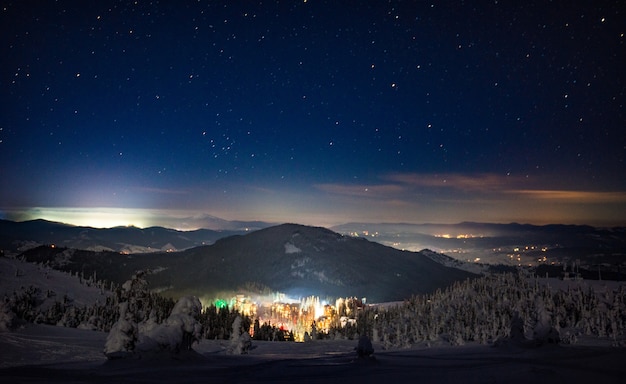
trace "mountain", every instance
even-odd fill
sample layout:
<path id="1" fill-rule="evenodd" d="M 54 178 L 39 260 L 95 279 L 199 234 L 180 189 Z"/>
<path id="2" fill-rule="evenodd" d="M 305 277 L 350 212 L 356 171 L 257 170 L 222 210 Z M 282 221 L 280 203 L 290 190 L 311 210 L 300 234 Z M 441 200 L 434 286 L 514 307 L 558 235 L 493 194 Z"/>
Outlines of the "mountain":
<path id="1" fill-rule="evenodd" d="M 537 265 L 539 259 L 542 263 L 553 264 L 570 263 L 576 259 L 590 266 L 601 264 L 616 270 L 626 264 L 626 227 L 598 228 L 582 225 L 545 225 L 541 226 L 515 223 L 502 224 L 465 222 L 457 224 L 410 224 L 374 223 L 349 223 L 333 227 L 332 230 L 347 235 L 364 237 L 400 249 L 416 250 L 429 249 L 452 256 L 460 260 L 469 261 L 480 260 L 481 263 L 516 265 Z"/>
<path id="2" fill-rule="evenodd" d="M 327 229 L 293 224 L 284 224 L 249 233 L 220 239 L 213 245 L 197 247 L 180 252 L 127 255 L 110 252 L 91 252 L 45 247 L 29 250 L 22 255 L 29 261 L 46 262 L 63 269 L 81 271 L 88 275 L 97 270 L 97 277 L 122 283 L 137 269 L 150 269 L 156 272 L 147 277 L 152 287 L 172 297 L 187 294 L 212 298 L 224 292 L 243 293 L 281 292 L 298 297 L 311 295 L 335 297 L 359 296 L 375 302 L 403 300 L 414 294 L 431 292 L 476 275 L 437 263 L 423 253 L 402 251 L 363 239 L 343 236 Z"/>
<path id="3" fill-rule="evenodd" d="M 213 243 L 218 239 L 227 236 L 246 233 L 245 222 L 226 222 L 221 224 L 233 228 L 245 228 L 240 230 L 218 230 L 202 229 L 190 231 L 181 231 L 159 227 L 140 228 L 134 227 L 117 227 L 101 229 L 97 228 L 77 226 L 48 221 L 39 219 L 35 220 L 20 222 L 5 220 L 0 220 L 0 248 L 13 253 L 40 244 L 53 244 L 63 247 L 90 250 L 106 250 L 127 253 L 141 253 L 161 251 L 176 251 Z M 263 224 L 259 222 L 254 222 L 255 227 L 251 226 L 246 228 L 257 228 Z"/>
<path id="4" fill-rule="evenodd" d="M 260 221 L 237 221 L 227 220 L 208 214 L 199 214 L 194 216 L 176 219 L 170 219 L 169 223 L 175 224 L 175 228 L 199 228 L 208 229 L 216 231 L 227 231 L 248 232 L 268 227 L 276 224 Z"/>

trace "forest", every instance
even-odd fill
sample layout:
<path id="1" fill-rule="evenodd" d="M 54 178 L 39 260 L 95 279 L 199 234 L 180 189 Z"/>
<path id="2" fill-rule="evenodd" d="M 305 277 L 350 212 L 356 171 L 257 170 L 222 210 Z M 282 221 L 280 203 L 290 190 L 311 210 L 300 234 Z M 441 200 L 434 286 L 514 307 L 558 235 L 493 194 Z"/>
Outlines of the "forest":
<path id="1" fill-rule="evenodd" d="M 622 285 L 615 286 L 577 282 L 558 288 L 550 285 L 556 279 L 544 279 L 523 270 L 513 273 L 492 274 L 459 282 L 431 294 L 414 296 L 400 303 L 369 305 L 354 305 L 355 298 L 346 298 L 327 332 L 316 329 L 314 322 L 304 339 L 308 341 L 327 338 L 338 339 L 357 339 L 363 335 L 386 348 L 405 348 L 439 342 L 457 345 L 474 342 L 484 344 L 510 342 L 538 345 L 545 343 L 576 344 L 578 337 L 589 336 L 607 339 L 614 345 L 623 345 L 626 320 L 626 288 Z M 90 306 L 77 306 L 66 296 L 56 298 L 54 292 L 30 286 L 5 296 L 0 306 L 0 329 L 12 329 L 26 322 L 111 332 L 120 332 L 119 321 L 126 321 L 126 337 L 131 341 L 123 349 L 131 352 L 143 333 L 152 332 L 161 324 L 170 324 L 177 302 L 151 291 L 145 279 L 146 271 L 139 271 L 122 285 L 110 284 L 92 277 L 77 276 L 84 285 L 98 287 L 101 291 L 111 293 L 101 296 L 105 299 Z M 293 333 L 242 314 L 231 308 L 218 308 L 213 305 L 202 308 L 198 301 L 187 315 L 187 336 L 194 340 L 207 339 L 234 340 L 244 335 L 251 340 L 294 341 Z M 55 300 L 55 304 L 44 308 L 39 303 L 52 296 Z M 169 341 L 160 344 L 162 349 L 170 349 Z"/>

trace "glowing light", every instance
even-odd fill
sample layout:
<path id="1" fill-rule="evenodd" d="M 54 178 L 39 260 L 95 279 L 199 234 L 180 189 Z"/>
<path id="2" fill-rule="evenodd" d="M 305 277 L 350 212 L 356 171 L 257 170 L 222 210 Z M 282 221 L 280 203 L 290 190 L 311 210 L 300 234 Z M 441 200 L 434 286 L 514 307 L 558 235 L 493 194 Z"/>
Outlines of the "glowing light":
<path id="1" fill-rule="evenodd" d="M 127 226 L 144 227 L 143 218 L 131 209 L 113 208 L 34 208 L 29 210 L 29 215 L 35 218 L 39 218 L 51 221 L 66 223 L 79 226 L 87 226 L 97 228 L 107 228 L 119 226 Z"/>

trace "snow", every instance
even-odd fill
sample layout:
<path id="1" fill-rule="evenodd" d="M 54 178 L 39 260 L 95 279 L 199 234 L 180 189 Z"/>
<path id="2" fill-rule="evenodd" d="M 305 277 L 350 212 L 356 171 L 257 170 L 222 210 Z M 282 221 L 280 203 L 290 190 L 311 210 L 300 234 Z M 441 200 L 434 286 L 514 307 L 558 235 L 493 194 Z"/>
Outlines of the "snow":
<path id="1" fill-rule="evenodd" d="M 193 341 L 199 340 L 201 335 L 201 324 L 196 320 L 201 313 L 202 307 L 198 298 L 189 296 L 179 299 L 172 310 L 170 315 L 163 324 L 149 323 L 149 326 L 143 328 L 143 332 L 139 336 L 139 343 L 137 347 L 140 353 L 151 352 L 157 352 L 163 350 L 168 350 L 176 353 L 182 349 L 189 349 Z"/>
<path id="2" fill-rule="evenodd" d="M 229 345 L 227 349 L 228 353 L 233 354 L 247 354 L 251 348 L 252 342 L 250 334 L 246 332 L 242 332 L 242 318 L 239 316 L 237 316 L 234 321 L 232 327 L 232 331 Z"/>
<path id="3" fill-rule="evenodd" d="M 30 324 L 13 332 L 0 332 L 0 368 L 19 366 L 42 365 L 64 363 L 102 363 L 107 359 L 102 352 L 107 333 L 48 325 L 38 325 Z M 4 376 L 0 369 L 0 377 Z"/>
<path id="4" fill-rule="evenodd" d="M 147 284 L 142 277 L 144 272 L 137 272 L 132 279 L 125 282 L 122 286 L 129 300 L 119 303 L 119 317 L 108 334 L 104 348 L 104 354 L 110 359 L 133 358 L 141 358 L 145 356 L 165 352 L 178 353 L 182 350 L 189 350 L 192 344 L 200 339 L 202 327 L 198 320 L 202 311 L 202 305 L 198 298 L 193 296 L 186 296 L 179 299 L 172 309 L 167 319 L 161 324 L 157 323 L 154 311 L 148 316 L 144 318 L 144 311 L 140 309 L 147 294 L 146 288 Z"/>
<path id="5" fill-rule="evenodd" d="M 300 253 L 301 251 L 302 250 L 293 244 L 288 242 L 284 244 L 285 252 L 285 254 L 289 254 Z"/>
<path id="6" fill-rule="evenodd" d="M 503 342 L 481 345 L 468 340 L 455 347 L 442 340 L 417 342 L 407 348 L 397 348 L 376 336 L 371 339 L 373 354 L 369 357 L 358 358 L 357 347 L 369 353 L 368 340 L 313 340 L 306 343 L 250 341 L 243 332 L 230 340 L 195 340 L 198 336 L 198 325 L 194 318 L 201 309 L 200 302 L 191 296 L 180 299 L 162 324 L 158 324 L 151 318 L 134 324 L 124 317 L 126 301 L 120 306 L 120 321 L 110 333 L 80 329 L 30 324 L 12 331 L 0 332 L 0 381 L 5 382 L 169 382 L 284 382 L 315 383 L 379 382 L 390 380 L 427 383 L 452 382 L 474 383 L 491 382 L 521 383 L 586 382 L 621 383 L 626 375 L 626 349 L 610 337 L 593 337 L 582 332 L 573 345 L 525 342 L 550 336 L 551 329 L 549 319 L 555 308 L 548 306 L 550 296 L 530 295 L 532 299 L 531 324 L 519 324 L 518 343 L 514 331 Z M 0 284 L 5 294 L 31 285 L 72 297 L 76 303 L 90 304 L 103 298 L 100 288 L 83 286 L 77 277 L 40 266 L 7 258 L 0 258 Z M 592 287 L 601 302 L 613 303 L 614 298 L 612 292 L 621 286 L 613 282 L 562 281 L 550 279 L 534 279 L 537 285 L 565 291 L 579 287 Z M 103 352 L 128 351 L 128 342 L 136 343 L 133 358 L 108 360 Z M 134 296 L 129 291 L 127 299 L 139 300 L 145 296 L 140 283 Z M 405 303 L 392 303 L 378 306 L 390 310 L 401 307 Z M 460 295 L 455 301 L 463 300 L 464 307 L 470 307 L 470 299 Z M 524 328 L 535 335 L 524 336 Z M 131 282 L 124 287 L 133 288 Z M 464 291 L 454 291 L 457 296 Z"/>
<path id="7" fill-rule="evenodd" d="M 132 321 L 121 317 L 113 326 L 108 335 L 106 341 L 104 348 L 104 352 L 108 358 L 122 358 L 131 354 L 135 347 L 135 343 L 137 336 L 137 331 L 136 327 Z"/>
<path id="8" fill-rule="evenodd" d="M 25 262 L 12 258 L 0 257 L 0 297 L 9 296 L 15 291 L 19 291 L 30 286 L 40 288 L 43 292 L 52 291 L 57 295 L 48 295 L 41 305 L 41 309 L 45 309 L 56 301 L 60 301 L 65 296 L 71 300 L 75 306 L 87 306 L 95 304 L 98 301 L 102 302 L 106 300 L 106 296 L 111 294 L 94 286 L 89 287 L 81 283 L 78 278 L 67 273 L 52 269 L 48 267 L 31 263 Z"/>
<path id="9" fill-rule="evenodd" d="M 626 349 L 594 346 L 549 346 L 538 348 L 522 348 L 511 345 L 500 347 L 471 344 L 459 347 L 440 346 L 390 350 L 383 350 L 379 344 L 373 343 L 374 353 L 371 359 L 359 359 L 356 354 L 357 340 L 318 340 L 307 343 L 253 341 L 248 354 L 234 355 L 227 353 L 231 340 L 203 340 L 188 353 L 182 353 L 176 358 L 162 358 L 107 361 L 102 351 L 107 333 L 41 325 L 30 325 L 14 332 L 0 334 L 0 378 L 5 382 L 47 383 L 52 382 L 142 382 L 167 383 L 184 381 L 188 383 L 221 382 L 249 382 L 348 383 L 352 382 L 375 383 L 397 380 L 404 382 L 434 383 L 451 382 L 473 383 L 496 382 L 519 383 L 552 383 L 557 382 L 586 383 L 590 382 L 621 383 L 626 374 Z"/>

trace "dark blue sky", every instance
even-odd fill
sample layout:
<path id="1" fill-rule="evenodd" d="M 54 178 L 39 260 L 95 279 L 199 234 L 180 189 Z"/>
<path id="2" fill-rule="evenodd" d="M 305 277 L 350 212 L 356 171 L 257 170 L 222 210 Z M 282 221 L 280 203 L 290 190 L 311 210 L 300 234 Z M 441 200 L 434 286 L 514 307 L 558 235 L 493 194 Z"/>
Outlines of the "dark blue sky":
<path id="1" fill-rule="evenodd" d="M 68 221 L 77 219 L 62 214 L 91 212 L 93 225 L 107 225 L 93 214 L 129 215 L 118 219 L 135 225 L 166 224 L 163 217 L 211 214 L 230 219 L 255 219 L 325 225 L 353 221 L 454 222 L 465 220 L 498 222 L 626 224 L 626 118 L 624 114 L 626 7 L 615 1 L 448 2 L 376 1 L 306 1 L 163 1 L 159 2 L 3 1 L 0 11 L 0 160 L 1 170 L 0 205 L 5 218 L 45 217 Z"/>

